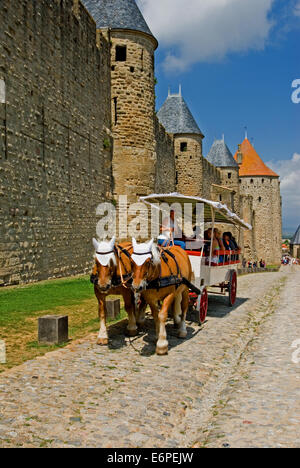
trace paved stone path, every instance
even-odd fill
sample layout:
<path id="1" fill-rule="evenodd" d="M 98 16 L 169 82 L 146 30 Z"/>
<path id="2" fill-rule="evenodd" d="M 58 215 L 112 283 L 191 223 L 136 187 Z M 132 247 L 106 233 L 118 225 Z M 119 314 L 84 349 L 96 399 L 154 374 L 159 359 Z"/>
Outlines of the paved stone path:
<path id="1" fill-rule="evenodd" d="M 280 303 L 276 303 L 276 310 L 262 325 L 259 333 L 254 339 L 236 369 L 230 386 L 226 388 L 221 397 L 220 411 L 213 421 L 213 427 L 208 438 L 207 446 L 256 447 L 287 447 L 300 448 L 300 267 L 291 267 L 295 274 L 290 274 L 289 280 L 282 294 Z"/>
<path id="2" fill-rule="evenodd" d="M 172 323 L 168 325 L 170 351 L 168 356 L 156 357 L 153 323 L 149 318 L 145 332 L 134 340 L 124 339 L 124 324 L 112 328 L 109 349 L 95 346 L 96 336 L 92 335 L 66 348 L 29 362 L 0 375 L 0 447 L 190 447 L 233 445 L 264 445 L 266 431 L 277 433 L 277 437 L 267 439 L 267 445 L 297 445 L 299 437 L 285 427 L 296 422 L 295 395 L 299 366 L 291 363 L 291 342 L 297 338 L 296 321 L 289 326 L 289 334 L 280 331 L 285 322 L 295 318 L 298 303 L 299 273 L 276 273 L 251 275 L 239 278 L 239 297 L 235 308 L 229 310 L 223 297 L 211 296 L 207 323 L 201 329 L 192 322 L 188 322 L 188 339 L 184 341 L 177 339 Z M 245 372 L 254 342 L 256 357 L 249 360 L 257 363 L 247 381 Z M 273 426 L 257 432 L 251 424 L 242 424 L 247 418 L 258 425 L 267 423 Z M 283 306 L 281 312 L 275 309 L 280 302 L 281 290 L 290 306 Z M 269 357 L 271 381 L 267 378 L 264 364 Z M 251 397 L 245 392 L 252 391 L 243 386 L 253 381 L 253 393 Z M 274 341 L 269 323 L 275 327 L 278 336 Z M 266 318 L 269 314 L 278 314 L 278 319 Z M 259 349 L 260 336 L 266 338 Z M 261 403 L 263 398 L 268 403 L 265 408 Z M 290 281 L 285 289 L 286 275 Z M 243 430 L 240 441 L 241 423 Z M 241 383 L 240 375 L 245 377 Z"/>

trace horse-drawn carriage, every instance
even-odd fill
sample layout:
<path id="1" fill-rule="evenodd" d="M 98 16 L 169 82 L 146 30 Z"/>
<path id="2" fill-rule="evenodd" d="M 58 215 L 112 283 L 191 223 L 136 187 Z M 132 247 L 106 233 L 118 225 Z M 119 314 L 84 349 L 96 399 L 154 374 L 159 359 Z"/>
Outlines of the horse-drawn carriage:
<path id="1" fill-rule="evenodd" d="M 208 287 L 221 290 L 214 294 L 228 295 L 228 303 L 231 307 L 235 304 L 237 292 L 237 270 L 241 262 L 240 256 L 241 250 L 224 250 L 213 251 L 213 244 L 209 241 L 209 252 L 205 247 L 205 240 L 203 235 L 202 239 L 197 238 L 187 239 L 186 248 L 192 266 L 193 274 L 192 284 L 190 286 L 190 303 L 193 308 L 199 312 L 199 324 L 203 324 L 207 316 L 208 306 Z M 177 193 L 171 194 L 155 194 L 140 198 L 143 202 L 154 207 L 163 206 L 166 204 L 174 206 L 179 204 L 183 212 L 187 204 L 191 204 L 193 209 L 189 210 L 192 214 L 191 222 L 194 226 L 197 222 L 197 214 L 196 205 L 199 204 L 203 205 L 202 219 L 204 224 L 211 226 L 212 232 L 217 224 L 235 226 L 239 230 L 244 229 L 251 230 L 252 227 L 229 210 L 226 205 L 198 197 L 185 196 Z"/>
<path id="2" fill-rule="evenodd" d="M 106 313 L 105 298 L 110 294 L 121 294 L 124 299 L 125 308 L 128 314 L 128 324 L 127 331 L 131 337 L 138 333 L 138 326 L 143 324 L 146 305 L 149 304 L 156 325 L 157 337 L 156 353 L 162 355 L 168 353 L 168 343 L 166 329 L 166 322 L 169 310 L 173 311 L 174 323 L 178 330 L 178 338 L 185 338 L 187 334 L 185 320 L 189 302 L 199 314 L 199 320 L 201 324 L 205 321 L 208 307 L 208 287 L 220 288 L 219 294 L 228 294 L 231 307 L 235 303 L 237 288 L 237 269 L 240 262 L 240 250 L 213 251 L 213 241 L 207 243 L 208 250 L 203 235 L 185 237 L 184 249 L 175 245 L 176 242 L 171 235 L 167 245 L 155 246 L 153 239 L 147 243 L 138 244 L 135 239 L 128 243 L 115 244 L 115 238 L 108 242 L 100 242 L 94 240 L 96 262 L 91 277 L 99 303 L 100 329 L 97 344 L 108 344 L 108 336 L 106 326 Z M 233 225 L 238 228 L 249 229 L 252 228 L 224 205 L 197 197 L 189 197 L 174 193 L 172 194 L 155 194 L 140 198 L 146 204 L 163 211 L 168 206 L 176 204 L 185 209 L 189 204 L 190 223 L 198 233 L 197 224 L 199 220 L 199 205 L 202 209 L 201 224 L 209 224 L 213 232 L 216 223 Z"/>

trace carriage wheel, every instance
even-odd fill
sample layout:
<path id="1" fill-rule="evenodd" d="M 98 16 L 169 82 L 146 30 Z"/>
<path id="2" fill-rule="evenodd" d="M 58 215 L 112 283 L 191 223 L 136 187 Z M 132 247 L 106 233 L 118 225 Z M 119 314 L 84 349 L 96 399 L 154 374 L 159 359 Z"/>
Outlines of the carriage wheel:
<path id="1" fill-rule="evenodd" d="M 229 306 L 232 307 L 233 307 L 236 301 L 237 291 L 237 275 L 236 271 L 231 271 L 230 277 L 230 281 L 228 286 L 229 296 Z"/>
<path id="2" fill-rule="evenodd" d="M 205 288 L 202 293 L 200 303 L 199 319 L 199 323 L 202 325 L 205 322 L 208 310 L 208 296 L 207 289 Z"/>

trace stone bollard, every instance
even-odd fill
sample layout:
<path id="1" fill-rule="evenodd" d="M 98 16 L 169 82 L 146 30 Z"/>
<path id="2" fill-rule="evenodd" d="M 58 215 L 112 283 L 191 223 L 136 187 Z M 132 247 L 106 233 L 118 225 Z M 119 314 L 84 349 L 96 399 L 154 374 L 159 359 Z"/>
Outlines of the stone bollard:
<path id="1" fill-rule="evenodd" d="M 120 299 L 115 299 L 111 300 L 107 300 L 106 302 L 106 306 L 107 316 L 106 315 L 107 320 L 115 320 L 120 314 Z"/>
<path id="2" fill-rule="evenodd" d="M 50 345 L 55 344 L 60 344 L 68 341 L 68 316 L 53 316 L 49 315 L 38 318 L 38 339 L 39 343 L 48 344 Z"/>
<path id="3" fill-rule="evenodd" d="M 1 340 L 0 341 L 0 364 L 6 364 L 6 346 L 5 341 Z"/>

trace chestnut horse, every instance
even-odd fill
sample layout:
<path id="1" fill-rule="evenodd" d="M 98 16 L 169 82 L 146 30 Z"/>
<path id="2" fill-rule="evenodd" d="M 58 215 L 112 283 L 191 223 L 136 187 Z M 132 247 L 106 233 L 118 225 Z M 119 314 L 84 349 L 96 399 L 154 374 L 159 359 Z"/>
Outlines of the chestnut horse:
<path id="1" fill-rule="evenodd" d="M 155 321 L 157 337 L 156 352 L 159 355 L 164 355 L 168 353 L 168 345 L 166 329 L 166 322 L 168 315 L 168 311 L 173 305 L 174 317 L 174 321 L 177 325 L 179 330 L 177 335 L 181 338 L 186 338 L 187 333 L 185 320 L 189 304 L 189 292 L 188 287 L 184 284 L 180 283 L 181 277 L 191 282 L 192 272 L 192 268 L 188 255 L 181 247 L 175 246 L 166 249 L 162 249 L 161 254 L 158 249 L 154 244 L 152 239 L 149 243 L 139 244 L 133 238 L 132 271 L 132 287 L 135 293 L 140 293 L 145 302 L 149 304 Z M 164 278 L 168 281 L 171 279 L 179 280 L 178 284 L 164 286 L 162 281 Z M 162 301 L 162 306 L 159 311 L 158 301 Z M 162 287 L 157 286 L 159 282 Z"/>
<path id="2" fill-rule="evenodd" d="M 115 237 L 109 242 L 99 242 L 93 238 L 93 243 L 95 250 L 95 263 L 91 277 L 91 281 L 94 285 L 94 290 L 98 301 L 99 307 L 100 329 L 98 337 L 97 344 L 104 345 L 108 345 L 108 337 L 106 321 L 106 297 L 109 295 L 119 295 L 123 296 L 125 308 L 128 315 L 128 322 L 127 331 L 129 336 L 136 336 L 138 332 L 137 329 L 137 322 L 135 312 L 135 300 L 133 291 L 128 283 L 131 278 L 131 262 L 130 255 L 133 251 L 131 243 L 125 243 L 115 246 Z M 142 321 L 142 314 L 140 319 L 138 316 L 139 325 Z"/>

